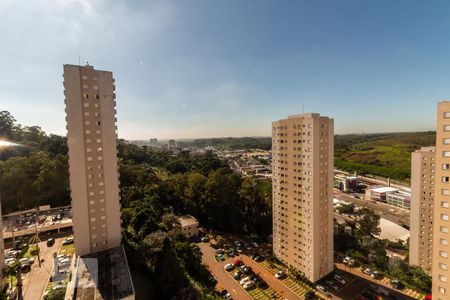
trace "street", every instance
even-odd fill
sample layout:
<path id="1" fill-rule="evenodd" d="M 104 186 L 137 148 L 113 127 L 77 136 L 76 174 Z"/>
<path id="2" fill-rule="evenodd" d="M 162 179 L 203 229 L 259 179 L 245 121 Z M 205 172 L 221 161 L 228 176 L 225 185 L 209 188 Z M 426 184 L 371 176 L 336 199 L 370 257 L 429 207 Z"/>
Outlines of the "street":
<path id="1" fill-rule="evenodd" d="M 36 256 L 35 261 L 30 272 L 26 274 L 25 278 L 23 282 L 23 298 L 27 300 L 37 300 L 41 299 L 41 298 L 53 269 L 53 253 L 58 252 L 64 239 L 63 237 L 55 239 L 54 245 L 48 248 L 45 241 L 39 242 L 39 246 L 41 250 L 40 254 L 43 261 L 40 269 Z"/>

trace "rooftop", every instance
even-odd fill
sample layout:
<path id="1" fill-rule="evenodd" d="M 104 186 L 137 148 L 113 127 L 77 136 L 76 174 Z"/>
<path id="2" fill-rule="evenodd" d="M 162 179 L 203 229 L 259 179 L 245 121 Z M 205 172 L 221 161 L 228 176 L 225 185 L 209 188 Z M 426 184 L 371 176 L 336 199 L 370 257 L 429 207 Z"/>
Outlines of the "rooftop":
<path id="1" fill-rule="evenodd" d="M 188 215 L 184 216 L 180 216 L 178 219 L 182 227 L 194 225 L 197 225 L 198 223 L 197 219 L 195 217 Z"/>
<path id="2" fill-rule="evenodd" d="M 78 259 L 74 290 L 72 299 L 82 300 L 121 299 L 134 299 L 134 289 L 124 249 L 120 246 L 114 248 L 100 252 L 81 256 Z"/>
<path id="3" fill-rule="evenodd" d="M 380 193 L 389 193 L 398 192 L 398 189 L 397 188 L 389 187 L 378 187 L 380 188 L 376 188 L 372 189 L 373 192 Z"/>

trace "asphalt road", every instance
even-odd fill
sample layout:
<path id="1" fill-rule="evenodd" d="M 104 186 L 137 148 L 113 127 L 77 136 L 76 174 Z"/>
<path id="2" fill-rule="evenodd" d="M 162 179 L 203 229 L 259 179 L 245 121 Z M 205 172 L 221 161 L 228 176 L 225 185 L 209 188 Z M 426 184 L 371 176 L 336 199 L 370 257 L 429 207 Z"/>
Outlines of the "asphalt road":
<path id="1" fill-rule="evenodd" d="M 372 209 L 379 215 L 383 218 L 395 223 L 401 226 L 405 225 L 409 226 L 410 220 L 410 211 L 405 209 L 386 204 L 384 203 L 355 198 L 348 194 L 335 190 L 334 193 L 334 197 L 340 200 L 347 202 L 352 202 L 360 206 L 370 208 Z"/>
<path id="2" fill-rule="evenodd" d="M 23 299 L 30 300 L 40 300 L 42 296 L 50 276 L 52 272 L 53 266 L 53 253 L 58 252 L 64 239 L 65 238 L 59 238 L 55 240 L 55 244 L 51 247 L 47 247 L 46 241 L 40 242 L 39 246 L 41 250 L 40 254 L 41 256 L 41 260 L 44 259 L 44 260 L 40 268 L 36 256 L 35 258 L 35 262 L 32 266 L 31 270 L 25 277 L 23 284 Z"/>

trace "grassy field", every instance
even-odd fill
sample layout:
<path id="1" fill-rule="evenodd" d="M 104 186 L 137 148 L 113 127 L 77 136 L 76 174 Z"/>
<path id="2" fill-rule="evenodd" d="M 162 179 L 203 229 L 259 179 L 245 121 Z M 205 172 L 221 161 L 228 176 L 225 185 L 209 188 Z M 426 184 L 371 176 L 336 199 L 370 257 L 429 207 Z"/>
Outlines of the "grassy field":
<path id="1" fill-rule="evenodd" d="M 337 135 L 335 138 L 335 167 L 339 169 L 350 171 L 356 171 L 360 174 L 369 174 L 381 176 L 404 181 L 409 181 L 410 177 L 410 171 L 411 153 L 423 146 L 431 146 L 435 144 L 435 132 L 409 132 L 407 133 L 360 134 L 348 135 Z"/>

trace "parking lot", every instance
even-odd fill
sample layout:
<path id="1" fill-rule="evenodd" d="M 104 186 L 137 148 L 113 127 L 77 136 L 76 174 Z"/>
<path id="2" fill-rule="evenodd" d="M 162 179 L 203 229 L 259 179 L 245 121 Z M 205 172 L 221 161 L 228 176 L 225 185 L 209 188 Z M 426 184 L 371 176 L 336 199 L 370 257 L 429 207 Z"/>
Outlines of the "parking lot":
<path id="1" fill-rule="evenodd" d="M 278 278 L 278 271 L 283 270 L 288 275 L 288 270 L 275 262 L 255 257 L 253 253 L 263 253 L 265 256 L 269 245 L 265 247 L 255 247 L 248 243 L 242 243 L 238 246 L 233 244 L 237 239 L 228 238 L 228 243 L 224 243 L 223 250 L 219 250 L 217 244 L 214 249 L 207 241 L 199 244 L 203 254 L 203 261 L 219 282 L 221 289 L 226 289 L 234 299 L 302 299 L 312 291 L 320 298 L 341 300 L 377 300 L 381 296 L 383 300 L 408 300 L 420 298 L 419 293 L 405 295 L 405 289 L 401 292 L 394 289 L 386 283 L 386 279 L 376 279 L 362 273 L 361 269 L 348 267 L 344 268 L 339 263 L 337 269 L 331 274 L 315 284 L 314 288 L 310 287 L 307 283 L 292 276 L 284 276 Z M 256 277 L 255 283 L 261 279 L 268 287 L 262 288 L 257 284 L 245 284 Z M 242 263 L 252 271 L 246 272 L 238 266 Z M 224 270 L 226 264 L 232 264 L 229 271 Z"/>
<path id="2" fill-rule="evenodd" d="M 203 261 L 208 267 L 210 271 L 216 278 L 219 282 L 220 286 L 228 291 L 233 299 L 291 299 L 295 300 L 300 299 L 304 299 L 304 295 L 312 289 L 299 282 L 295 282 L 285 274 L 281 277 L 277 279 L 276 274 L 279 270 L 272 270 L 266 267 L 265 259 L 259 259 L 250 257 L 250 252 L 257 252 L 258 248 L 253 247 L 251 251 L 246 249 L 237 255 L 231 254 L 234 258 L 225 254 L 221 260 L 216 258 L 217 250 L 213 248 L 207 243 L 200 243 L 199 245 L 203 255 Z M 231 264 L 230 269 L 225 271 L 227 264 Z"/>

